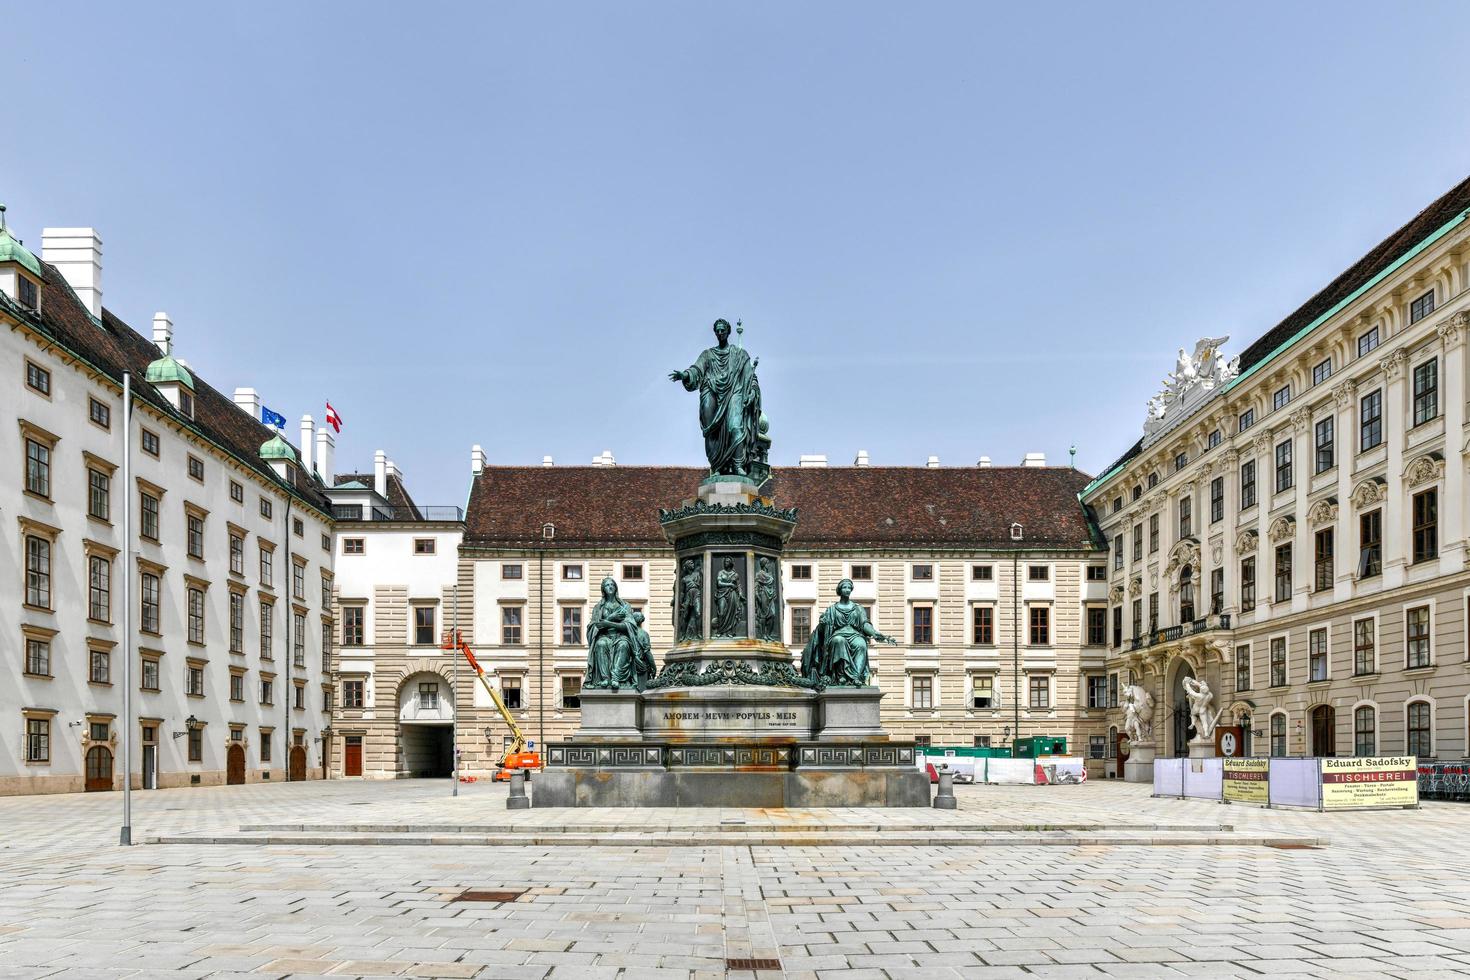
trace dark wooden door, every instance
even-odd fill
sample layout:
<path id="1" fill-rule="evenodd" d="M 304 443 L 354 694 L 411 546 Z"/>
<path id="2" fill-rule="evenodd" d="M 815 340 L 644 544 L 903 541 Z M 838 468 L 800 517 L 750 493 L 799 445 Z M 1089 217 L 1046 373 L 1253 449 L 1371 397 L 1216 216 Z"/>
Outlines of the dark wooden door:
<path id="1" fill-rule="evenodd" d="M 1127 735 L 1122 733 L 1117 736 L 1116 761 L 1116 776 L 1120 778 L 1125 777 L 1125 764 L 1129 757 L 1130 753 L 1129 748 L 1131 743 Z"/>
<path id="2" fill-rule="evenodd" d="M 306 752 L 303 746 L 293 746 L 290 751 L 289 760 L 289 778 L 293 781 L 302 781 L 306 779 Z"/>
<path id="3" fill-rule="evenodd" d="M 347 736 L 345 741 L 344 754 L 344 775 L 349 776 L 359 776 L 363 775 L 362 758 L 362 736 Z"/>
<path id="4" fill-rule="evenodd" d="M 246 769 L 245 752 L 243 746 L 232 743 L 227 750 L 227 785 L 241 785 L 246 782 L 245 769 Z"/>
<path id="5" fill-rule="evenodd" d="M 106 746 L 95 746 L 86 753 L 86 765 L 85 792 L 110 791 L 112 787 L 113 754 Z"/>
<path id="6" fill-rule="evenodd" d="M 1325 757 L 1335 756 L 1335 709 L 1329 705 L 1320 705 L 1311 712 L 1312 746 L 1311 752 L 1314 756 Z"/>

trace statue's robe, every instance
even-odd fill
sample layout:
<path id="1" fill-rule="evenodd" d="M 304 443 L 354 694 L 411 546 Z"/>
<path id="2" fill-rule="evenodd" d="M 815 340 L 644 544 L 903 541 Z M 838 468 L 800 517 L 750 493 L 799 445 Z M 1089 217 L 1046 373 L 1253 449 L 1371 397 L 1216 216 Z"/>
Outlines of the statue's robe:
<path id="1" fill-rule="evenodd" d="M 743 348 L 728 346 L 707 348 L 684 374 L 683 383 L 686 390 L 700 390 L 700 417 L 709 468 L 715 474 L 745 474 L 758 429 L 760 397 L 753 361 Z"/>
<path id="2" fill-rule="evenodd" d="M 822 678 L 834 686 L 866 686 L 869 673 L 868 639 L 871 628 L 861 605 L 851 601 L 845 608 L 842 603 L 834 603 L 824 611 L 808 639 L 802 655 L 802 675 L 813 680 Z"/>

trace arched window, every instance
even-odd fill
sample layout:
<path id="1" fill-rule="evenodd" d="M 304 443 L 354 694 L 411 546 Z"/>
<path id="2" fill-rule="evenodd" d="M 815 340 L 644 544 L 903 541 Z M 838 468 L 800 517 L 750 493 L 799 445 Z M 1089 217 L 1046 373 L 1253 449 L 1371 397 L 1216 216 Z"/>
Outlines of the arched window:
<path id="1" fill-rule="evenodd" d="M 1431 707 L 1428 701 L 1412 701 L 1406 708 L 1406 753 L 1424 759 L 1432 756 Z"/>
<path id="2" fill-rule="evenodd" d="M 1376 756 L 1376 713 L 1374 707 L 1367 705 L 1363 705 L 1354 710 L 1354 756 Z"/>
<path id="3" fill-rule="evenodd" d="M 1107 759 L 1112 759 L 1116 758 L 1117 751 L 1118 731 L 1117 726 L 1110 726 L 1107 735 L 1107 741 L 1105 751 L 1105 755 Z"/>
<path id="4" fill-rule="evenodd" d="M 1284 713 L 1272 714 L 1270 721 L 1270 755 L 1274 757 L 1283 757 L 1287 755 L 1287 719 Z"/>

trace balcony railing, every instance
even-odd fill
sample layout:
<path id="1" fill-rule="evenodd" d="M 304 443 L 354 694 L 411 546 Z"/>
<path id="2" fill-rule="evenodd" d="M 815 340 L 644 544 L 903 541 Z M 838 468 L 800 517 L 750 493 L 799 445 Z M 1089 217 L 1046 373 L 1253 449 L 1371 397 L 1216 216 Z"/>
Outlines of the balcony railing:
<path id="1" fill-rule="evenodd" d="M 1158 644 L 1176 641 L 1184 637 L 1216 630 L 1231 630 L 1231 616 L 1227 614 L 1205 616 L 1188 623 L 1156 630 L 1130 641 L 1129 650 L 1134 651 Z"/>
<path id="2" fill-rule="evenodd" d="M 332 509 L 334 519 L 339 522 L 458 522 L 464 519 L 464 509 L 458 506 L 436 505 L 404 507 L 375 506 L 365 513 L 363 506 L 352 504 L 336 504 Z"/>

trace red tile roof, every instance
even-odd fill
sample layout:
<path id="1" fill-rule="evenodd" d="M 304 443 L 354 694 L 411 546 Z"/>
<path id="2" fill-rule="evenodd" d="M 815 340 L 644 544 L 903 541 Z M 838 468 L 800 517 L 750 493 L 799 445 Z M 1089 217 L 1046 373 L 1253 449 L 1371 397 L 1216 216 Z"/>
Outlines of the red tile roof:
<path id="1" fill-rule="evenodd" d="M 958 468 L 858 467 L 797 468 L 777 467 L 775 471 L 774 505 L 800 510 L 792 547 L 960 547 L 979 550 L 1013 548 L 1008 531 L 1013 521 L 1025 527 L 1024 547 L 1092 550 L 1102 546 L 1076 496 L 1091 477 L 1072 469 L 1033 467 Z M 659 508 L 675 508 L 693 497 L 707 470 L 678 467 L 557 467 L 488 467 L 473 482 L 466 518 L 465 546 L 496 548 L 539 546 L 543 523 L 556 525 L 553 547 L 597 546 L 667 546 L 657 521 Z"/>

